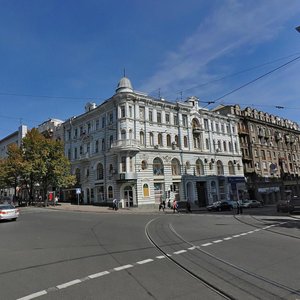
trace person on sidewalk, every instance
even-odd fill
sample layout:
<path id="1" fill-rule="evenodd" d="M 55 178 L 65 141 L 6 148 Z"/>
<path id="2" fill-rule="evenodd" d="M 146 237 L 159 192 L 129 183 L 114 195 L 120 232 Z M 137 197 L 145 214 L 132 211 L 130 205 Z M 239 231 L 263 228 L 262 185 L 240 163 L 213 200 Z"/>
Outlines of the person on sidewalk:
<path id="1" fill-rule="evenodd" d="M 174 199 L 173 202 L 173 213 L 175 213 L 175 210 L 178 214 L 178 205 L 176 199 Z"/>

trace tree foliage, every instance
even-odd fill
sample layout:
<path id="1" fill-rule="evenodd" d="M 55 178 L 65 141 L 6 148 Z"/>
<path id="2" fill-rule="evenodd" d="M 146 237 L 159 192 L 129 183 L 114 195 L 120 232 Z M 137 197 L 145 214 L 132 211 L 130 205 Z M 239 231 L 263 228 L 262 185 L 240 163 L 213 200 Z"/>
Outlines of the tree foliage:
<path id="1" fill-rule="evenodd" d="M 4 183 L 9 187 L 13 187 L 16 189 L 17 186 L 26 188 L 31 199 L 33 198 L 34 187 L 39 187 L 43 190 L 44 197 L 46 200 L 47 191 L 52 190 L 52 188 L 58 188 L 72 186 L 75 182 L 75 176 L 70 174 L 70 162 L 65 156 L 62 142 L 52 140 L 45 138 L 37 129 L 33 129 L 22 139 L 22 145 L 20 148 L 16 145 L 10 145 L 8 152 L 8 157 L 1 162 L 0 182 Z"/>

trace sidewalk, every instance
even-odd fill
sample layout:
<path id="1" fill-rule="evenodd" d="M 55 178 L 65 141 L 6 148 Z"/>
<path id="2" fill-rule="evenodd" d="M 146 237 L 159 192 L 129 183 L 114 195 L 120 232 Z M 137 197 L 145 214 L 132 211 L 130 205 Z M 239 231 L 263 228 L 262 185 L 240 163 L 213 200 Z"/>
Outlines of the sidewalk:
<path id="1" fill-rule="evenodd" d="M 48 206 L 47 209 L 61 210 L 68 211 L 86 212 L 105 213 L 115 213 L 113 214 L 120 213 L 131 213 L 139 213 L 162 214 L 166 213 L 169 214 L 173 213 L 173 209 L 165 208 L 165 211 L 159 211 L 158 207 L 136 207 L 124 208 L 120 208 L 116 211 L 112 209 L 112 207 L 103 206 L 89 205 L 79 205 L 67 203 L 59 203 L 58 205 L 54 206 Z M 200 208 L 192 207 L 194 208 L 193 212 L 198 212 L 202 210 Z M 185 213 L 186 211 L 184 210 L 180 210 L 180 213 Z"/>

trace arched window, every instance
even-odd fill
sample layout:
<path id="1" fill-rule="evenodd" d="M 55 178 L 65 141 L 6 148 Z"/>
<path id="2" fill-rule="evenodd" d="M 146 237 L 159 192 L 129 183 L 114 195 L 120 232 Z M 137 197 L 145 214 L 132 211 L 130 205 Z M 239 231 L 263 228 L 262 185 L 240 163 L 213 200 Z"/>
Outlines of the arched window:
<path id="1" fill-rule="evenodd" d="M 171 136 L 168 134 L 166 138 L 167 140 L 167 146 L 170 147 L 171 147 Z"/>
<path id="2" fill-rule="evenodd" d="M 144 145 L 144 133 L 142 130 L 140 133 L 140 144 L 143 145 Z"/>
<path id="3" fill-rule="evenodd" d="M 221 141 L 219 139 L 218 141 L 218 149 L 216 150 L 221 151 L 222 151 L 221 145 Z"/>
<path id="4" fill-rule="evenodd" d="M 149 133 L 150 145 L 153 146 L 154 144 L 154 137 L 152 132 Z"/>
<path id="5" fill-rule="evenodd" d="M 223 141 L 223 148 L 224 152 L 227 152 L 227 145 L 226 141 Z"/>
<path id="6" fill-rule="evenodd" d="M 233 143 L 229 142 L 229 151 L 232 152 L 233 152 L 233 149 L 232 144 Z"/>
<path id="7" fill-rule="evenodd" d="M 163 138 L 161 133 L 159 133 L 158 136 L 158 144 L 161 146 L 163 146 Z"/>
<path id="8" fill-rule="evenodd" d="M 199 159 L 197 159 L 196 164 L 196 174 L 197 176 L 204 175 L 204 167 L 203 162 Z"/>
<path id="9" fill-rule="evenodd" d="M 188 140 L 187 136 L 184 136 L 184 147 L 186 147 L 187 149 L 188 145 Z"/>
<path id="10" fill-rule="evenodd" d="M 81 178 L 81 173 L 79 168 L 77 168 L 75 172 L 76 179 L 76 183 L 79 184 L 80 184 Z"/>
<path id="11" fill-rule="evenodd" d="M 147 183 L 143 184 L 143 193 L 144 197 L 149 197 L 150 195 L 149 187 Z"/>
<path id="12" fill-rule="evenodd" d="M 222 162 L 219 160 L 217 162 L 217 175 L 224 175 L 224 170 Z"/>
<path id="13" fill-rule="evenodd" d="M 103 167 L 102 163 L 98 163 L 97 166 L 97 174 L 96 176 L 97 180 L 103 180 L 104 176 L 103 171 L 104 170 Z"/>
<path id="14" fill-rule="evenodd" d="M 131 141 L 132 137 L 132 129 L 130 129 L 129 132 L 129 138 Z"/>
<path id="15" fill-rule="evenodd" d="M 178 135 L 175 135 L 175 144 L 178 148 L 179 146 L 179 142 Z"/>
<path id="16" fill-rule="evenodd" d="M 113 188 L 114 187 L 110 186 L 108 188 L 108 199 L 113 199 Z"/>
<path id="17" fill-rule="evenodd" d="M 180 163 L 178 159 L 174 158 L 173 160 L 172 158 L 171 164 L 172 174 L 173 176 L 180 175 L 181 171 L 180 173 Z"/>
<path id="18" fill-rule="evenodd" d="M 121 140 L 126 140 L 126 131 L 124 128 L 121 132 Z"/>
<path id="19" fill-rule="evenodd" d="M 234 165 L 232 161 L 229 161 L 228 163 L 228 167 L 229 175 L 235 175 L 235 172 Z"/>
<path id="20" fill-rule="evenodd" d="M 101 147 L 102 151 L 105 151 L 105 139 L 102 139 L 102 149 Z"/>
<path id="21" fill-rule="evenodd" d="M 157 157 L 153 161 L 153 175 L 159 176 L 164 175 L 164 170 L 163 163 L 161 159 Z"/>

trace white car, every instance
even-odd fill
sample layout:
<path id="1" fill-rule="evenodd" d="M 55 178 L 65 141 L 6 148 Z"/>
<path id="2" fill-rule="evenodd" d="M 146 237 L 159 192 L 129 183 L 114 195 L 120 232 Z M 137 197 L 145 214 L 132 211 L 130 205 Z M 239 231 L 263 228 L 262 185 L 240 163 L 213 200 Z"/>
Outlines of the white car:
<path id="1" fill-rule="evenodd" d="M 0 204 L 0 220 L 13 220 L 15 221 L 19 216 L 19 209 L 10 204 Z"/>

